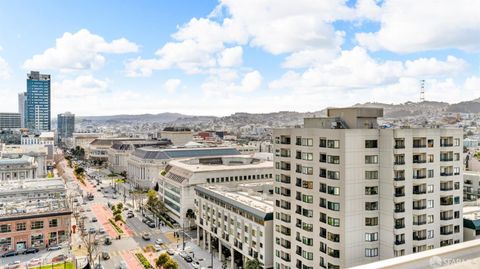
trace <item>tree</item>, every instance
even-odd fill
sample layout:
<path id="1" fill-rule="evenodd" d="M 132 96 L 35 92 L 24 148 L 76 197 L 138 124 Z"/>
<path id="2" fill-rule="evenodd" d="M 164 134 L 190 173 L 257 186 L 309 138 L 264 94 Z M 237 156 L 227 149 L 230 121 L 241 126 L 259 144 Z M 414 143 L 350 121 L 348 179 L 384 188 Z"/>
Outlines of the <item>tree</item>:
<path id="1" fill-rule="evenodd" d="M 154 189 L 157 193 L 159 190 L 159 186 L 158 182 L 157 182 L 154 188 Z"/>
<path id="2" fill-rule="evenodd" d="M 155 261 L 156 266 L 160 268 L 166 264 L 171 258 L 170 257 L 167 253 L 164 253 L 160 254 L 158 258 Z"/>
<path id="3" fill-rule="evenodd" d="M 117 204 L 117 209 L 120 211 L 122 211 L 123 207 L 123 202 L 122 204 L 121 202 Z"/>
<path id="4" fill-rule="evenodd" d="M 261 269 L 263 268 L 263 264 L 259 261 L 256 259 L 252 259 L 254 260 L 249 260 L 245 262 L 244 267 L 244 269 Z"/>
<path id="5" fill-rule="evenodd" d="M 87 252 L 87 259 L 89 264 L 93 267 L 95 262 L 97 259 L 99 254 L 98 239 L 97 233 L 82 233 L 81 238 L 82 244 L 85 248 Z"/>
<path id="6" fill-rule="evenodd" d="M 178 263 L 174 260 L 172 259 L 170 259 L 164 264 L 163 269 L 179 269 Z"/>
<path id="7" fill-rule="evenodd" d="M 115 222 L 120 221 L 123 219 L 122 215 L 121 214 L 118 214 L 114 215 L 114 220 Z"/>

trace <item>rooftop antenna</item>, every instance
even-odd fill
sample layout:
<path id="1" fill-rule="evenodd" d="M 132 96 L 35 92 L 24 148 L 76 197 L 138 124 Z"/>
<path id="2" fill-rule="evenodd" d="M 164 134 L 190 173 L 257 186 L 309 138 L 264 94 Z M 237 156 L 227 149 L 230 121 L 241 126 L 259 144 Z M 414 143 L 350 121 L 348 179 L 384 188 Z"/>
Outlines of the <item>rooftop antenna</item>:
<path id="1" fill-rule="evenodd" d="M 425 80 L 423 79 L 421 80 L 420 81 L 420 102 L 424 102 L 425 100 Z"/>

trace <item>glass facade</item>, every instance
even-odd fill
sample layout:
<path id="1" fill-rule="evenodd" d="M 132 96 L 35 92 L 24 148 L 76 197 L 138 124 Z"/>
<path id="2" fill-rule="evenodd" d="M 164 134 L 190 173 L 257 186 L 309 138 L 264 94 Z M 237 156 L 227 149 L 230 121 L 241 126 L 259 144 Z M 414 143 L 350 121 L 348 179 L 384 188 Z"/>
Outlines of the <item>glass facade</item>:
<path id="1" fill-rule="evenodd" d="M 27 96 L 25 112 L 26 112 L 25 118 L 26 128 L 37 131 L 51 131 L 51 100 L 50 75 L 41 74 L 32 70 L 27 79 Z"/>

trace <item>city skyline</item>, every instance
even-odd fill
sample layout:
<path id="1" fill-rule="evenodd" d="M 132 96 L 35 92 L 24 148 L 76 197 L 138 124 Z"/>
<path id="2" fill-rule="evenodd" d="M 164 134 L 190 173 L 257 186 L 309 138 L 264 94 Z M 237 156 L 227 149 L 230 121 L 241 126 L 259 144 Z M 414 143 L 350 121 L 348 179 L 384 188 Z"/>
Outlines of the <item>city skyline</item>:
<path id="1" fill-rule="evenodd" d="M 17 112 L 17 94 L 25 91 L 25 74 L 32 70 L 52 75 L 52 115 L 68 111 L 80 116 L 174 112 L 186 114 L 223 116 L 236 112 L 317 111 L 329 106 L 346 106 L 369 101 L 396 103 L 420 100 L 420 80 L 426 79 L 426 100 L 456 102 L 476 99 L 480 88 L 479 41 L 480 7 L 474 8 L 478 3 L 464 0 L 452 5 L 450 1 L 379 1 L 367 0 L 326 2 L 322 5 L 309 1 L 298 1 L 294 7 L 287 2 L 225 1 L 177 1 L 173 3 L 121 3 L 87 1 L 79 5 L 64 3 L 55 6 L 26 2 L 0 2 L 0 94 L 7 100 L 2 111 Z"/>

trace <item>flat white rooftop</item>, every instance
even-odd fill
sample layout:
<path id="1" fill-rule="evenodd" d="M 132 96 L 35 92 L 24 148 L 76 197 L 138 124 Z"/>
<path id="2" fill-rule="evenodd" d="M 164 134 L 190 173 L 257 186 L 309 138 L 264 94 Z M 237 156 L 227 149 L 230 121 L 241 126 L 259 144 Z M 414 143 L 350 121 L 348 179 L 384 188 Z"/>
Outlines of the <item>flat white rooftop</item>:
<path id="1" fill-rule="evenodd" d="M 230 170 L 241 170 L 264 169 L 273 169 L 273 161 L 267 161 L 254 158 L 248 155 L 235 155 L 233 156 L 211 157 L 204 157 L 170 161 L 170 165 L 184 169 L 193 172 L 227 171 Z"/>

